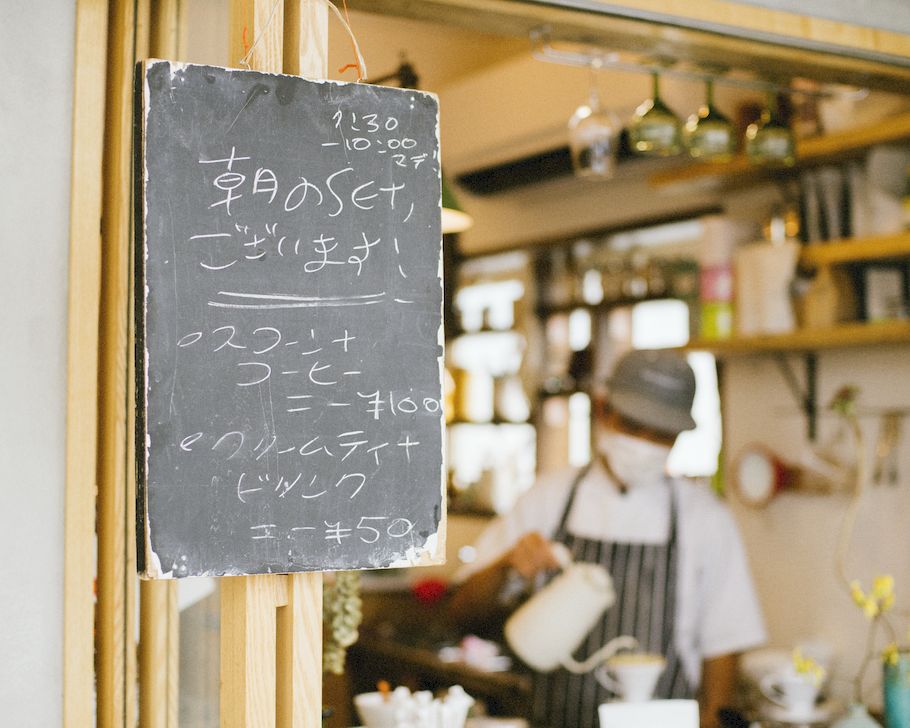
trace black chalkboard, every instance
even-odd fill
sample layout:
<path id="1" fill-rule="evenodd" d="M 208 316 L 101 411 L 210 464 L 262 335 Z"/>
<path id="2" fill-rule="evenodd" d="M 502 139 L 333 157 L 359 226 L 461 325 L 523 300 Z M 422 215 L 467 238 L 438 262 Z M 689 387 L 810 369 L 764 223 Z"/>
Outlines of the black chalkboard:
<path id="1" fill-rule="evenodd" d="M 139 570 L 144 576 L 164 578 L 406 566 L 442 562 L 445 512 L 443 460 L 440 189 L 437 99 L 422 92 L 151 60 L 137 71 L 136 299 Z"/>

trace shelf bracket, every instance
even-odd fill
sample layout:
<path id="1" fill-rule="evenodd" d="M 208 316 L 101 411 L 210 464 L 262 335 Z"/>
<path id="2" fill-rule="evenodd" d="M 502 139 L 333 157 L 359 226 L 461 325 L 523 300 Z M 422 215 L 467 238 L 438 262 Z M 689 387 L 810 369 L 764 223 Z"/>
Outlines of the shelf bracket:
<path id="1" fill-rule="evenodd" d="M 775 359 L 791 392 L 805 416 L 808 439 L 812 442 L 816 441 L 817 433 L 818 405 L 817 398 L 817 354 L 813 352 L 804 352 L 803 357 L 805 376 L 804 387 L 800 382 L 792 367 L 788 358 L 782 353 L 775 354 Z"/>

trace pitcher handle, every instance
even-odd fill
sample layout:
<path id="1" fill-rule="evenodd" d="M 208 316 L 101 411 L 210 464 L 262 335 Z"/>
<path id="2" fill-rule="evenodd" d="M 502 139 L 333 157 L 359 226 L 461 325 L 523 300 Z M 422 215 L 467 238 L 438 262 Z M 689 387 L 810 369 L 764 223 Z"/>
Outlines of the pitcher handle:
<path id="1" fill-rule="evenodd" d="M 759 687 L 764 697 L 773 703 L 781 707 L 787 708 L 788 706 L 781 701 L 780 697 L 780 693 L 776 686 L 776 675 L 772 673 L 768 673 L 759 681 Z"/>
<path id="2" fill-rule="evenodd" d="M 610 674 L 605 662 L 594 670 L 594 677 L 601 685 L 615 695 L 622 695 L 622 687 Z"/>
<path id="3" fill-rule="evenodd" d="M 639 648 L 639 642 L 631 636 L 620 636 L 611 640 L 590 656 L 580 663 L 569 655 L 561 661 L 562 667 L 575 674 L 586 674 L 607 660 L 620 650 L 625 649 L 633 650 Z"/>

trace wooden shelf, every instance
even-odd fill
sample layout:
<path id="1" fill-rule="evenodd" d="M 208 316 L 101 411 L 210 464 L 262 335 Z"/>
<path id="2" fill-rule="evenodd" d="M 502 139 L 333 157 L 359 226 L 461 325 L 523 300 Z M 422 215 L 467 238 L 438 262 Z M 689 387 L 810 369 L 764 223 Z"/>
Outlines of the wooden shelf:
<path id="1" fill-rule="evenodd" d="M 649 184 L 656 188 L 714 186 L 722 183 L 725 188 L 762 182 L 775 177 L 789 175 L 803 167 L 838 161 L 859 156 L 871 146 L 910 139 L 910 111 L 873 124 L 797 141 L 797 164 L 792 168 L 754 165 L 742 154 L 725 163 L 694 162 L 655 173 L 649 179 Z"/>
<path id="2" fill-rule="evenodd" d="M 377 678 L 384 678 L 394 685 L 410 685 L 419 689 L 438 690 L 458 683 L 472 696 L 483 699 L 492 715 L 518 716 L 527 714 L 532 691 L 532 681 L 530 675 L 519 672 L 486 672 L 462 663 L 441 661 L 434 649 L 403 644 L 401 635 L 380 633 L 366 627 L 361 631 L 359 640 L 349 648 L 349 664 L 347 671 L 354 693 L 374 690 Z M 420 620 L 438 619 L 438 607 L 425 606 L 412 601 L 402 603 L 402 612 L 413 615 L 410 622 L 420 624 Z"/>
<path id="3" fill-rule="evenodd" d="M 903 232 L 898 234 L 816 243 L 805 247 L 800 256 L 800 264 L 807 268 L 816 268 L 833 265 L 865 261 L 904 257 L 910 257 L 910 232 Z"/>
<path id="4" fill-rule="evenodd" d="M 736 337 L 724 340 L 694 340 L 684 348 L 690 350 L 710 351 L 718 356 L 737 356 L 761 353 L 792 352 L 803 352 L 823 349 L 844 348 L 910 343 L 910 320 L 844 323 L 832 328 L 800 330 L 789 334 Z"/>

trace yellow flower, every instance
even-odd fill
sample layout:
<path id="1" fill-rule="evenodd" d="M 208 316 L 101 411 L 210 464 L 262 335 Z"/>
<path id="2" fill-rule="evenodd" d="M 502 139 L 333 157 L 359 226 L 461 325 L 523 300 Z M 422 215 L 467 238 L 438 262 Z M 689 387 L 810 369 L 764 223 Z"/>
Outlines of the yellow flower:
<path id="1" fill-rule="evenodd" d="M 855 580 L 850 583 L 850 592 L 853 600 L 870 620 L 875 618 L 892 607 L 895 599 L 894 592 L 894 578 L 890 575 L 880 575 L 874 578 L 871 591 L 868 595 L 863 591 L 859 582 Z"/>
<path id="2" fill-rule="evenodd" d="M 814 659 L 802 655 L 801 651 L 797 647 L 792 654 L 792 662 L 797 673 L 809 676 L 816 687 L 820 686 L 825 677 L 826 672 Z"/>
<path id="3" fill-rule="evenodd" d="M 898 664 L 899 660 L 899 652 L 896 643 L 891 643 L 886 646 L 882 652 L 881 656 L 883 663 L 894 666 Z"/>
<path id="4" fill-rule="evenodd" d="M 881 607 L 881 611 L 885 611 L 893 605 L 895 597 L 894 594 L 894 579 L 892 575 L 882 575 L 876 576 L 873 582 L 871 596 L 875 598 Z"/>

